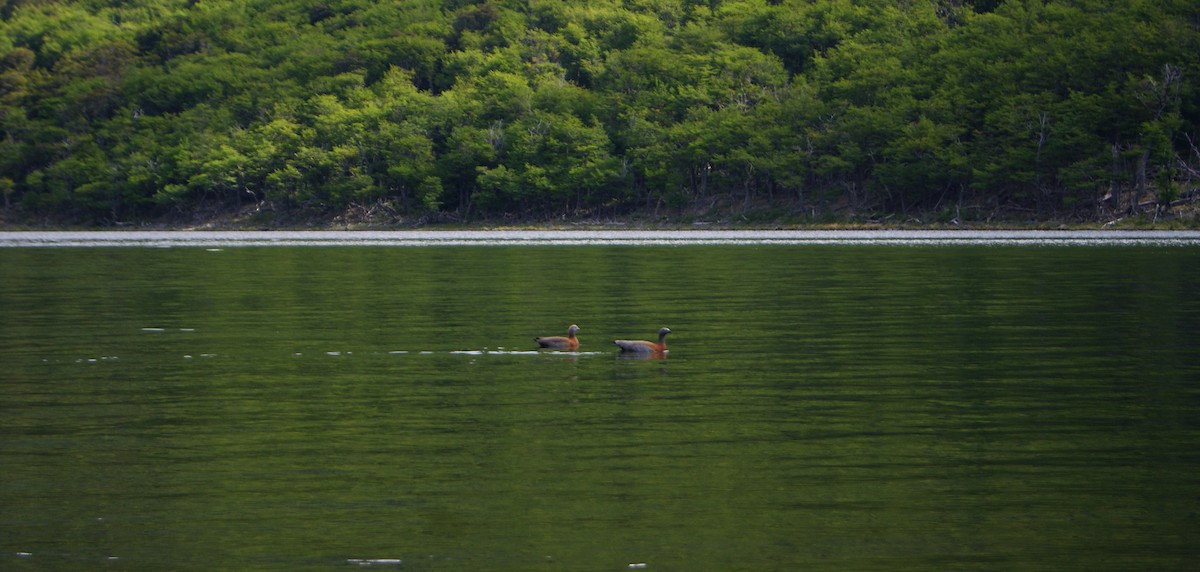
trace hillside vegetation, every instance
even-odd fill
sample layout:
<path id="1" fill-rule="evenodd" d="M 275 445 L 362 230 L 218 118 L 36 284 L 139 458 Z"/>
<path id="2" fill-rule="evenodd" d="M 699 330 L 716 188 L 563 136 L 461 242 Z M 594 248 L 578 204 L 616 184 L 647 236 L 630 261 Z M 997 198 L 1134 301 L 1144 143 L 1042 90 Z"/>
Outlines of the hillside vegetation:
<path id="1" fill-rule="evenodd" d="M 1192 0 L 94 0 L 11 0 L 0 3 L 0 179 L 5 220 L 102 225 L 198 218 L 252 209 L 267 221 L 362 216 L 394 221 L 617 218 L 634 214 L 716 216 L 756 213 L 801 221 L 834 217 L 863 221 L 918 216 L 945 221 L 982 221 L 1013 214 L 1034 219 L 1107 220 L 1136 210 L 1159 213 L 1194 196 L 1200 171 L 1200 4 Z"/>

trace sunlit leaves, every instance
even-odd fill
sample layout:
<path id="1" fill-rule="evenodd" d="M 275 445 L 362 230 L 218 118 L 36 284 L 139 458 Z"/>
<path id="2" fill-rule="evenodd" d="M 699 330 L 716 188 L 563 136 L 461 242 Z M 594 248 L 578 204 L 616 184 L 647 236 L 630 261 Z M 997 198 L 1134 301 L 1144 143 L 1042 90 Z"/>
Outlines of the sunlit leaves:
<path id="1" fill-rule="evenodd" d="M 1070 211 L 1114 190 L 1176 189 L 1169 183 L 1195 135 L 1198 113 L 1195 8 L 1183 0 L 1112 3 L 1103 1 L 671 0 L 423 0 L 402 2 L 259 0 L 80 3 L 53 1 L 9 3 L 0 22 L 0 172 L 8 208 L 95 221 L 182 213 L 202 205 L 263 205 L 325 215 L 356 206 L 379 204 L 396 213 L 542 217 L 665 206 L 686 210 L 775 208 L 804 212 L 944 209 L 948 200 L 1019 204 L 1049 214 Z"/>

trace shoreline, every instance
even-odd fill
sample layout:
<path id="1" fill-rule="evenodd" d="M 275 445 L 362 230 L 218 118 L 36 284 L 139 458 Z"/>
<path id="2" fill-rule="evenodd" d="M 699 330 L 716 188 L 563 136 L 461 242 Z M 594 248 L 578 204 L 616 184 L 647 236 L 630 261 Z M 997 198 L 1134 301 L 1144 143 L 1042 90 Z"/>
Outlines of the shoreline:
<path id="1" fill-rule="evenodd" d="M 1133 220 L 1118 220 L 1107 222 L 1071 222 L 1056 220 L 1022 222 L 986 222 L 957 224 L 934 222 L 881 223 L 860 221 L 805 223 L 698 221 L 665 221 L 655 222 L 637 221 L 595 220 L 550 222 L 542 221 L 490 221 L 381 224 L 328 222 L 307 224 L 265 224 L 241 221 L 207 221 L 193 224 L 157 223 L 105 225 L 39 224 L 0 222 L 0 232 L 303 232 L 388 232 L 420 231 L 437 232 L 487 231 L 716 231 L 915 231 L 971 232 L 976 231 L 1008 232 L 1024 231 L 1200 231 L 1200 220 L 1171 219 L 1159 221 Z"/>
<path id="2" fill-rule="evenodd" d="M 0 248 L 149 247 L 157 248 L 200 247 L 219 251 L 227 247 L 346 246 L 423 247 L 436 246 L 597 246 L 794 245 L 1019 245 L 1052 246 L 1113 245 L 1200 246 L 1200 230 L 1179 231 L 1153 230 L 630 230 L 494 230 L 385 230 L 364 231 L 322 230 L 195 231 L 133 230 L 110 232 L 76 231 L 0 232 Z"/>

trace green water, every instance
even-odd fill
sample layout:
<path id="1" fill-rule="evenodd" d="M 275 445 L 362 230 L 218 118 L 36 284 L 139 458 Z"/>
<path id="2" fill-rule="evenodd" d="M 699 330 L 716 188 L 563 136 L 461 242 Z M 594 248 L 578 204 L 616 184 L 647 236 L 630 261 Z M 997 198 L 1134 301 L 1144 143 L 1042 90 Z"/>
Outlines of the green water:
<path id="1" fill-rule="evenodd" d="M 1188 247 L 858 246 L 559 246 L 0 249 L 0 570 L 321 570 L 363 566 L 409 570 L 880 570 L 1186 570 L 1200 557 L 1200 251 Z M 665 360 L 619 359 L 612 338 L 650 338 L 664 324 L 673 330 Z M 582 327 L 579 353 L 534 352 L 533 335 L 563 335 L 571 322 Z"/>

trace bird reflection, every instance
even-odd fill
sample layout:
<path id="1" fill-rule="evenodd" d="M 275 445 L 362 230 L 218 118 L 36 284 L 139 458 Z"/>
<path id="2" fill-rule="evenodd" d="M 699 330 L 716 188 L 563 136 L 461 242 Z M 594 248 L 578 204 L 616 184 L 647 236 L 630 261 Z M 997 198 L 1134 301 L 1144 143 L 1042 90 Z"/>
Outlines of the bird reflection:
<path id="1" fill-rule="evenodd" d="M 655 352 L 637 352 L 623 351 L 616 354 L 616 358 L 620 360 L 665 360 L 667 357 L 667 351 Z"/>

